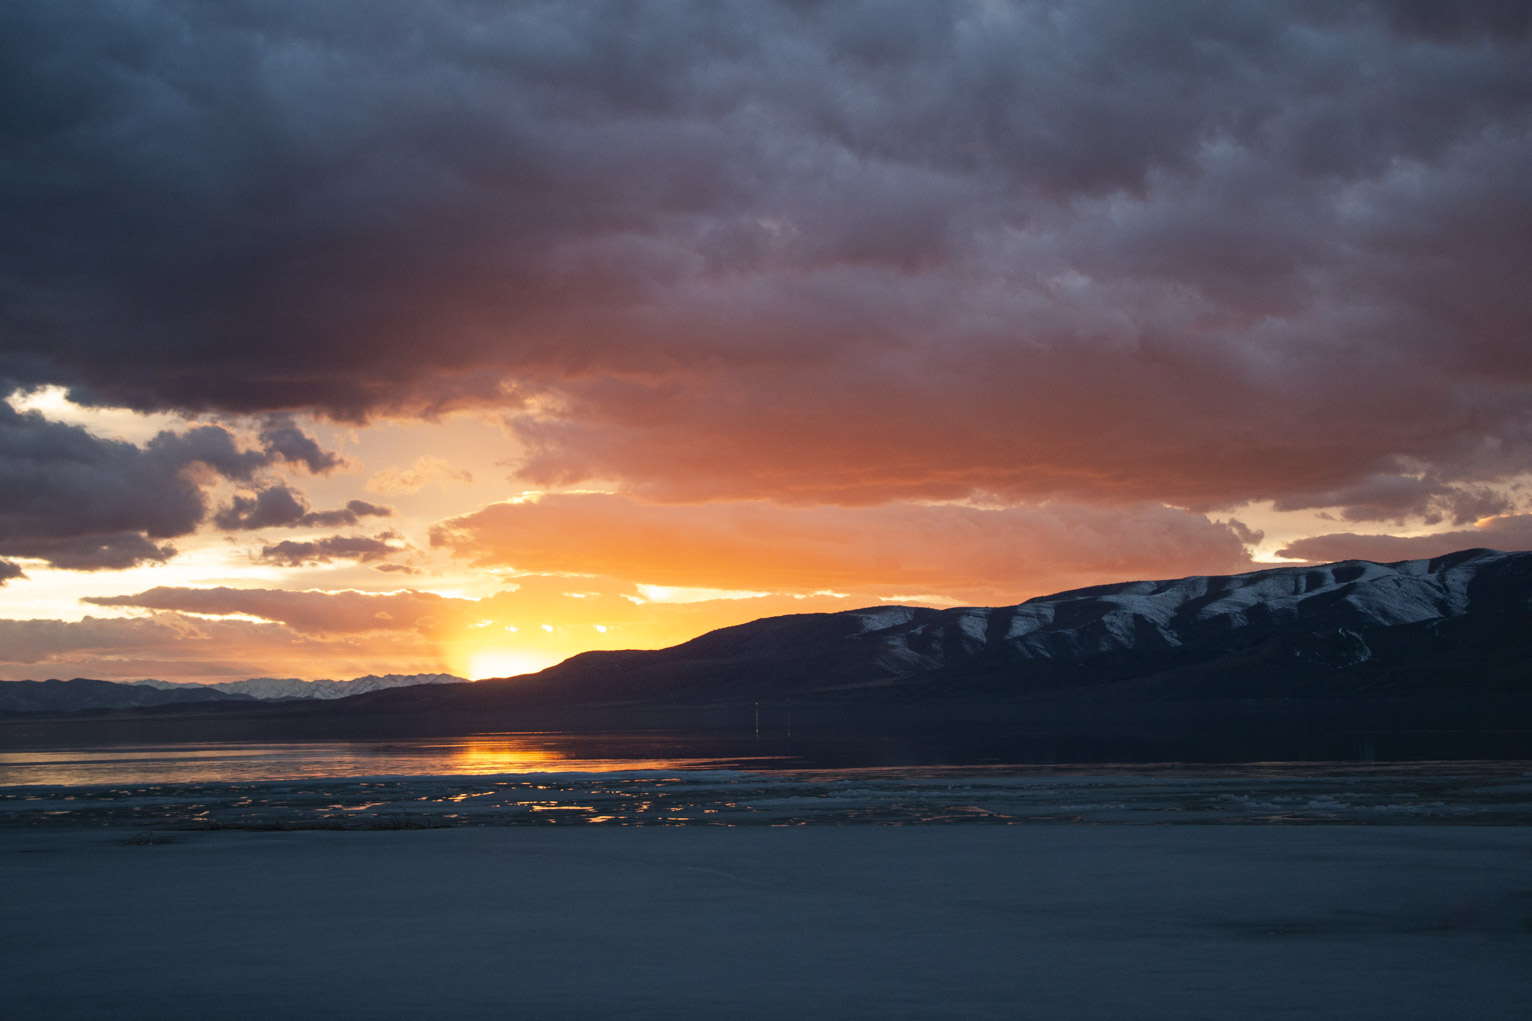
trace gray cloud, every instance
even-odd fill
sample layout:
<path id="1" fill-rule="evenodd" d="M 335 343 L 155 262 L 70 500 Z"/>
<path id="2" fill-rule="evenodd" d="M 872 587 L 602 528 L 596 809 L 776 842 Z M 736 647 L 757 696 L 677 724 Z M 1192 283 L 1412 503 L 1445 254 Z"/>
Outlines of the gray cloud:
<path id="1" fill-rule="evenodd" d="M 1511 496 L 1488 487 L 1448 484 L 1432 477 L 1403 474 L 1381 474 L 1357 480 L 1341 488 L 1291 495 L 1274 501 L 1275 509 L 1284 511 L 1328 507 L 1337 508 L 1341 519 L 1354 522 L 1373 521 L 1401 522 L 1414 517 L 1433 525 L 1445 520 L 1461 526 L 1486 517 L 1505 514 L 1514 508 Z"/>
<path id="2" fill-rule="evenodd" d="M 304 494 L 284 484 L 275 484 L 260 489 L 249 495 L 236 493 L 230 505 L 213 516 L 214 525 L 225 530 L 252 530 L 275 527 L 333 527 L 356 524 L 362 516 L 391 516 L 394 509 L 352 499 L 342 510 L 312 511 Z"/>
<path id="3" fill-rule="evenodd" d="M 1473 0 L 1450 4 L 1437 3 L 1432 0 L 1394 0 L 1380 5 L 1380 9 L 1392 24 L 1402 31 L 1435 41 L 1454 41 L 1485 38 L 1510 39 L 1524 38 L 1532 29 L 1532 10 L 1516 0 Z"/>
<path id="4" fill-rule="evenodd" d="M 4 544 L 8 555 L 44 559 L 53 567 L 76 570 L 121 570 L 149 562 L 164 562 L 176 553 L 174 545 L 154 543 L 139 532 L 126 531 L 114 534 L 47 538 L 14 539 Z"/>
<path id="5" fill-rule="evenodd" d="M 380 560 L 401 551 L 402 547 L 389 544 L 386 540 L 395 536 L 386 533 L 378 538 L 358 536 L 332 536 L 309 541 L 286 540 L 262 547 L 260 559 L 266 562 L 291 567 L 327 563 L 340 559 L 349 559 L 364 563 Z"/>
<path id="6" fill-rule="evenodd" d="M 314 474 L 323 474 L 333 470 L 343 464 L 343 458 L 335 452 L 323 449 L 314 438 L 295 425 L 291 420 L 283 416 L 277 416 L 260 432 L 260 440 L 265 451 L 295 465 L 301 464 Z"/>
<path id="7" fill-rule="evenodd" d="M 269 527 L 286 527 L 298 525 L 308 511 L 307 501 L 296 491 L 284 485 L 274 485 L 257 491 L 254 495 L 237 494 L 229 507 L 220 511 L 213 519 L 217 527 L 229 530 L 254 529 Z"/>
<path id="8" fill-rule="evenodd" d="M 108 619 L 87 617 L 79 621 L 40 619 L 22 620 L 0 619 L 0 659 L 8 663 L 39 663 L 85 650 L 104 649 L 134 649 L 186 640 L 190 628 L 187 621 L 167 616 L 156 619 Z"/>
<path id="9" fill-rule="evenodd" d="M 1366 559 L 1384 562 L 1440 556 L 1460 549 L 1480 547 L 1513 550 L 1532 549 L 1532 513 L 1493 519 L 1478 527 L 1434 534 L 1409 537 L 1379 534 L 1335 533 L 1299 539 L 1278 552 L 1280 556 L 1325 562 L 1347 559 Z"/>
<path id="10" fill-rule="evenodd" d="M 1507 4 L 1120 3 L 617 4 L 103 5 L 82 10 L 19 0 L 0 13 L 0 219 L 0 378 L 71 385 L 79 399 L 146 407 L 264 412 L 315 407 L 343 417 L 491 402 L 539 409 L 513 420 L 533 452 L 525 470 L 536 480 L 602 477 L 663 498 L 742 497 L 858 502 L 986 491 L 1010 499 L 1162 500 L 1203 508 L 1267 498 L 1305 506 L 1388 476 L 1431 476 L 1439 490 L 1416 501 L 1352 502 L 1355 513 L 1439 513 L 1441 488 L 1493 485 L 1532 460 L 1532 185 L 1532 52 L 1525 9 Z M 271 449 L 320 471 L 326 459 L 278 437 Z"/>
<path id="11" fill-rule="evenodd" d="M 0 401 L 0 556 L 44 559 L 55 567 L 83 570 L 118 569 L 169 558 L 175 547 L 161 541 L 188 534 L 197 528 L 208 512 L 203 484 L 218 476 L 245 483 L 259 471 L 287 458 L 270 448 L 240 448 L 232 433 L 220 426 L 198 425 L 179 432 L 163 431 L 143 446 L 99 437 L 77 426 L 47 420 L 35 413 L 18 413 L 8 404 Z"/>
<path id="12" fill-rule="evenodd" d="M 157 587 L 135 595 L 115 597 L 87 597 L 82 601 L 97 605 L 208 614 L 246 614 L 286 625 L 304 634 L 353 634 L 377 631 L 433 631 L 447 618 L 458 617 L 473 610 L 476 601 L 423 592 L 371 593 L 353 592 L 305 592 L 263 589 Z"/>
<path id="13" fill-rule="evenodd" d="M 355 668 L 355 648 L 349 641 L 302 635 L 280 624 L 234 619 L 193 618 L 173 613 L 155 613 L 145 617 L 104 619 L 89 617 L 77 621 L 0 619 L 0 677 L 92 677 L 127 680 L 148 677 L 181 680 L 231 680 L 251 676 L 253 664 L 262 663 L 280 677 L 305 672 L 347 677 Z M 430 642 L 412 630 L 370 635 L 368 642 L 385 647 L 387 660 L 412 671 L 442 668 Z"/>

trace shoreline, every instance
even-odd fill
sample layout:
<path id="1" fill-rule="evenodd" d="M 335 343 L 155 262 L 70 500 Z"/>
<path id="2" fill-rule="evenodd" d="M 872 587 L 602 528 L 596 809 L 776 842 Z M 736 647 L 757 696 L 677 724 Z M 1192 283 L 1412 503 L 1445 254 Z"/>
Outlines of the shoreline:
<path id="1" fill-rule="evenodd" d="M 228 780 L 200 780 L 176 771 L 206 769 L 203 758 L 150 760 L 137 766 L 156 779 L 75 785 L 45 784 L 0 786 L 0 828 L 216 831 L 445 829 L 458 827 L 595 826 L 973 825 L 1099 824 L 1532 826 L 1532 762 L 1444 763 L 1369 766 L 1266 763 L 1218 770 L 1181 765 L 1046 768 L 1007 767 L 883 768 L 827 770 L 696 768 L 670 763 L 608 761 L 593 771 L 551 769 L 482 774 L 249 776 Z M 109 774 L 125 765 L 112 758 L 104 762 L 42 762 L 36 774 Z M 335 764 L 333 759 L 316 755 L 313 768 Z M 255 753 L 256 766 L 270 770 L 268 759 Z M 27 767 L 11 763 L 13 776 Z"/>

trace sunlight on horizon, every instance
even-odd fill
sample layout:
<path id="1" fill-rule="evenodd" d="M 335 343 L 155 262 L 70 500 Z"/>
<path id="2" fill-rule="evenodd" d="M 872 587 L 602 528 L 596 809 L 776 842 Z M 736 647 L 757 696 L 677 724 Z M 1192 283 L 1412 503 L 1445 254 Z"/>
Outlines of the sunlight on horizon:
<path id="1" fill-rule="evenodd" d="M 499 648 L 487 648 L 468 653 L 463 668 L 453 671 L 473 681 L 492 678 L 511 677 L 535 673 L 559 662 L 568 657 L 547 652 L 516 651 Z"/>

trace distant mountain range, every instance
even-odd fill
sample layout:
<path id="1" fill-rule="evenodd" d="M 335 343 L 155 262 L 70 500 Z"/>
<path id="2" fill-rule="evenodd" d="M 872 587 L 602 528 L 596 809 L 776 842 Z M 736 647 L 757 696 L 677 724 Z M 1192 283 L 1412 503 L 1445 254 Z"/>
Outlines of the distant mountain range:
<path id="1" fill-rule="evenodd" d="M 384 718 L 455 727 L 478 727 L 498 713 L 497 725 L 523 727 L 543 713 L 553 727 L 631 727 L 635 714 L 656 710 L 791 706 L 842 720 L 888 705 L 927 715 L 959 706 L 969 719 L 1023 719 L 1035 705 L 1168 705 L 1399 700 L 1411 702 L 1414 722 L 1430 722 L 1426 701 L 1455 700 L 1483 715 L 1505 700 L 1532 704 L 1532 553 L 1477 549 L 1431 559 L 1384 564 L 1362 561 L 1276 568 L 1244 574 L 1111 584 L 1040 597 L 1009 607 L 940 609 L 892 606 L 769 618 L 715 631 L 666 650 L 583 653 L 537 674 L 466 684 L 446 675 L 370 678 L 341 683 L 259 679 L 192 689 L 161 684 L 112 685 L 90 681 L 11 682 L 0 686 L 0 708 L 30 711 L 145 706 L 152 700 L 222 699 L 207 711 L 277 720 Z"/>
<path id="2" fill-rule="evenodd" d="M 263 700 L 300 698 L 307 699 L 337 699 L 357 694 L 406 686 L 467 683 L 466 679 L 448 674 L 370 675 L 343 681 L 326 679 L 308 681 L 297 678 L 280 678 L 262 677 L 237 681 L 202 684 L 189 684 L 150 679 L 130 683 L 149 686 L 164 690 L 181 690 L 195 688 L 251 697 Z"/>
<path id="3" fill-rule="evenodd" d="M 370 675 L 346 681 L 267 677 L 209 684 L 171 682 L 153 679 L 130 682 L 112 682 L 82 678 L 62 680 L 0 682 L 0 712 L 69 712 L 214 702 L 253 702 L 296 699 L 337 699 L 357 694 L 406 686 L 466 683 L 465 679 L 448 674 Z"/>

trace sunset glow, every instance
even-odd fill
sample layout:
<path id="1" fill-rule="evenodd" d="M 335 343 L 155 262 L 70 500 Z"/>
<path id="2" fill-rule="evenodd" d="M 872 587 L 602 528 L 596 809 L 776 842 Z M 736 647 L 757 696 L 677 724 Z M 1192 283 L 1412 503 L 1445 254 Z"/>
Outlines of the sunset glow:
<path id="1" fill-rule="evenodd" d="M 558 662 L 567 656 L 556 653 L 540 655 L 534 652 L 525 652 L 492 647 L 474 651 L 467 654 L 464 667 L 451 671 L 470 680 L 500 677 L 508 677 L 534 673 Z"/>

